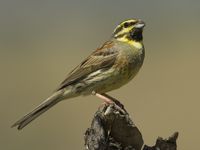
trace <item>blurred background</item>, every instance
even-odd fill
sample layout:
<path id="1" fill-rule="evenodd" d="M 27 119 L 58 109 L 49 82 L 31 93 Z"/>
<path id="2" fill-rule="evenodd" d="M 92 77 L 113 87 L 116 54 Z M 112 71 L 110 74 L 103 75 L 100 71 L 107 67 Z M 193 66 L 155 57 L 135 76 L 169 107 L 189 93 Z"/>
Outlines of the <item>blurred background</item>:
<path id="1" fill-rule="evenodd" d="M 180 135 L 178 139 L 178 149 L 182 150 L 195 149 L 199 148 L 200 120 L 200 98 L 199 94 L 200 86 L 200 50 L 199 46 L 200 22 L 200 1 L 194 0 L 178 0 L 158 1 L 128 0 L 124 1 L 88 0 L 83 1 L 79 0 L 59 0 L 55 1 L 51 0 L 34 1 L 26 0 L 0 0 L 0 7 L 0 92 L 0 116 L 1 120 L 0 127 L 0 149 L 9 150 L 35 150 L 46 149 L 50 150 L 83 149 L 84 145 L 83 139 L 85 130 L 90 126 L 92 117 L 102 101 L 94 96 L 76 98 L 60 103 L 47 112 L 21 131 L 9 128 L 15 121 L 28 112 L 50 95 L 52 92 L 72 69 L 94 50 L 109 39 L 116 25 L 123 20 L 130 18 L 142 18 L 146 23 L 144 34 L 144 42 L 146 50 L 146 58 L 142 69 L 133 81 L 120 89 L 108 93 L 122 101 L 143 135 L 145 144 L 150 145 L 154 144 L 155 140 L 158 136 L 167 137 L 175 131 L 179 131 Z"/>

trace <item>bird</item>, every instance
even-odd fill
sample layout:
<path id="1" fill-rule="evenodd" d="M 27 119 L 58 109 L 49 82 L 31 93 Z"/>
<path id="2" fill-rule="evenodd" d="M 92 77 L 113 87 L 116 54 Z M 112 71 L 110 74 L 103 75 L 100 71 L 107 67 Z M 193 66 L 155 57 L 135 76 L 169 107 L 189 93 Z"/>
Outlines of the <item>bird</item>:
<path id="1" fill-rule="evenodd" d="M 95 50 L 83 61 L 68 74 L 66 78 L 58 87 L 53 93 L 53 94 L 44 101 L 38 106 L 30 112 L 14 123 L 11 127 L 17 127 L 18 131 L 22 129 L 42 114 L 55 105 L 60 102 L 67 99 L 79 96 L 94 95 L 104 100 L 105 103 L 112 103 L 112 100 L 105 96 L 104 94 L 108 92 L 119 88 L 127 83 L 134 78 L 140 69 L 143 64 L 144 59 L 145 55 L 145 51 L 143 41 L 143 30 L 146 24 L 140 19 L 128 19 L 118 24 L 114 30 L 110 38 L 101 46 Z"/>

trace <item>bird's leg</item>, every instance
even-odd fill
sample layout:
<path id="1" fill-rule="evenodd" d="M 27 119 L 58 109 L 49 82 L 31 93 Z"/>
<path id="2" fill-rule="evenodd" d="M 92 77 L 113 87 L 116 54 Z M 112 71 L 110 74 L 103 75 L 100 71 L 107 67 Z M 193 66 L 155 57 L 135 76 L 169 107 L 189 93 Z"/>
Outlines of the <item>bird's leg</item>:
<path id="1" fill-rule="evenodd" d="M 93 90 L 92 94 L 104 100 L 104 103 L 100 106 L 107 104 L 114 104 L 118 109 L 120 111 L 124 114 L 126 113 L 126 110 L 125 110 L 123 105 L 116 99 L 104 93 L 102 94 L 97 93 L 94 91 Z"/>
<path id="2" fill-rule="evenodd" d="M 113 103 L 112 99 L 109 98 L 102 94 L 98 93 L 97 93 L 94 91 L 91 93 L 104 101 L 104 103 L 109 104 L 113 104 L 114 102 Z"/>

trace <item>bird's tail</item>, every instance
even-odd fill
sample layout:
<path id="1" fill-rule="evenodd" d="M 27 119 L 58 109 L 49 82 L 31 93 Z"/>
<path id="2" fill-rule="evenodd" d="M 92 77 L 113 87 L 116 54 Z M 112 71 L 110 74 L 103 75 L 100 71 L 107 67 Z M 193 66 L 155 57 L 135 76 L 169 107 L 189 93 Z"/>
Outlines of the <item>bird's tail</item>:
<path id="1" fill-rule="evenodd" d="M 30 123 L 32 121 L 38 117 L 49 109 L 53 106 L 59 102 L 63 99 L 62 94 L 63 96 L 63 91 L 62 90 L 55 92 L 53 95 L 48 98 L 33 110 L 24 116 L 10 127 L 16 127 L 17 125 L 17 129 L 20 130 Z"/>

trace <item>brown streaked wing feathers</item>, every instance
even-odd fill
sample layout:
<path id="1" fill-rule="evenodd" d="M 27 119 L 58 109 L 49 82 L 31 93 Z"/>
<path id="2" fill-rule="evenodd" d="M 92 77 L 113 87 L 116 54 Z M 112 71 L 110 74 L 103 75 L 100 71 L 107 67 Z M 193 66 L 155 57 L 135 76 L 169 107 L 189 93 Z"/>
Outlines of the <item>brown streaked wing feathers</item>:
<path id="1" fill-rule="evenodd" d="M 110 41 L 108 42 L 107 42 L 100 48 L 93 52 L 93 53 L 71 72 L 70 72 L 66 78 L 60 85 L 57 89 L 56 91 L 60 90 L 71 84 L 75 83 L 81 79 L 82 79 L 91 73 L 103 68 L 108 68 L 112 66 L 114 64 L 118 51 L 114 49 L 112 49 L 112 47 L 114 43 Z"/>

